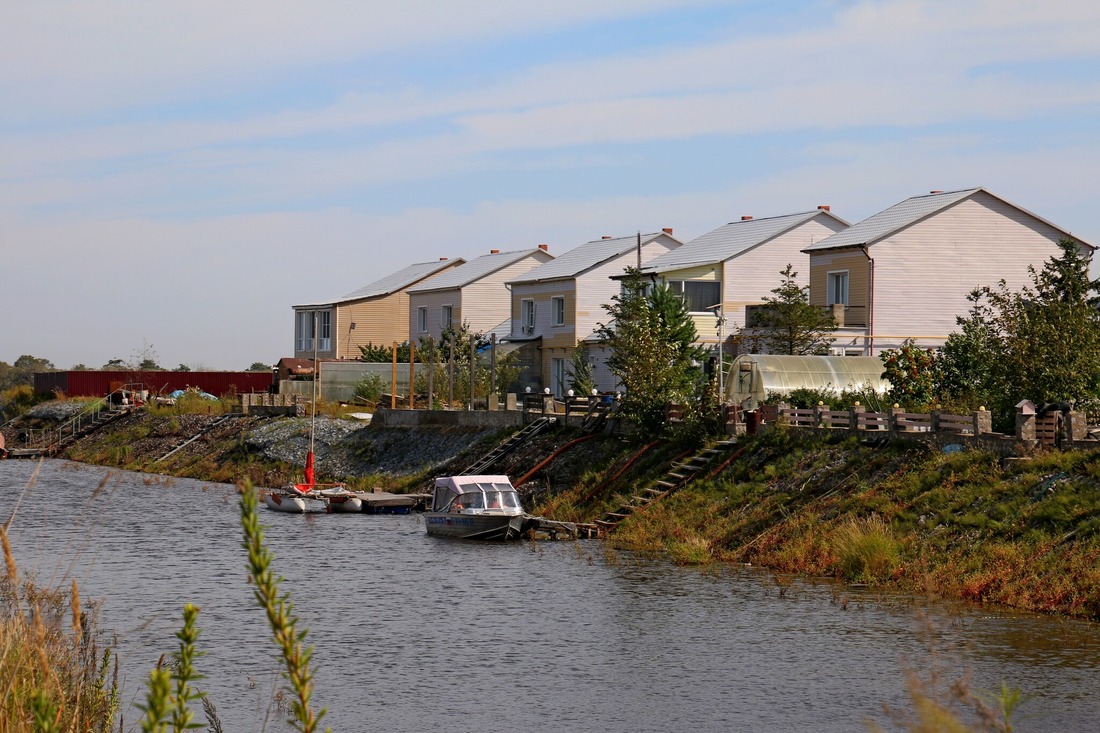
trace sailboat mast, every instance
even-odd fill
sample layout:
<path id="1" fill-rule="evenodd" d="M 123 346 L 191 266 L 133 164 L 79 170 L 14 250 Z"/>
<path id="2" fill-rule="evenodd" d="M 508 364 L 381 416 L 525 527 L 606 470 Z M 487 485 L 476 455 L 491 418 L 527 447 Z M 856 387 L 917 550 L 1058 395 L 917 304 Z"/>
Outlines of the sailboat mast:
<path id="1" fill-rule="evenodd" d="M 318 395 L 319 391 L 318 386 L 320 375 L 320 371 L 318 359 L 318 344 L 319 340 L 318 323 L 318 311 L 313 311 L 314 359 L 314 369 L 313 392 L 310 433 L 310 442 L 309 451 L 312 455 L 314 451 L 314 437 Z"/>

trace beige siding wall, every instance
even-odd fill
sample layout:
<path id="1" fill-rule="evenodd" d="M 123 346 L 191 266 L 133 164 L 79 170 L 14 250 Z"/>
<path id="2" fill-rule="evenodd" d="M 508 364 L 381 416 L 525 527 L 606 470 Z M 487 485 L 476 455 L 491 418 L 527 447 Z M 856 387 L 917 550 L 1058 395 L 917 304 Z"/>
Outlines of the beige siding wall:
<path id="1" fill-rule="evenodd" d="M 868 304 L 869 282 L 869 267 L 867 257 L 859 250 L 838 250 L 812 254 L 810 261 L 810 302 L 815 305 L 826 306 L 827 300 L 828 274 L 832 272 L 847 271 L 849 278 L 849 300 L 848 304 L 850 308 L 866 308 Z"/>
<path id="2" fill-rule="evenodd" d="M 905 336 L 920 336 L 919 344 L 929 346 L 941 345 L 944 338 L 956 328 L 955 317 L 968 313 L 967 294 L 976 287 L 995 284 L 1002 278 L 1012 290 L 1028 283 L 1027 270 L 1029 263 L 1039 269 L 1045 260 L 1058 254 L 1057 242 L 1062 235 L 1057 230 L 983 192 L 979 194 L 873 245 L 870 250 L 875 262 L 875 302 L 874 315 L 875 349 L 895 347 Z"/>
<path id="3" fill-rule="evenodd" d="M 576 294 L 574 280 L 560 280 L 548 282 L 512 286 L 512 335 L 522 336 L 521 328 L 522 300 L 532 300 L 535 304 L 535 326 L 534 335 L 541 335 L 544 348 L 572 348 L 578 339 L 574 321 L 571 316 L 575 309 Z M 563 297 L 565 302 L 565 323 L 561 326 L 554 326 L 552 300 L 556 297 Z"/>
<path id="4" fill-rule="evenodd" d="M 772 297 L 772 289 L 779 287 L 781 278 L 780 274 L 790 263 L 798 274 L 797 281 L 804 286 L 811 283 L 811 270 L 809 256 L 800 251 L 847 227 L 830 216 L 823 213 L 805 223 L 724 263 L 723 299 L 726 317 L 725 333 L 729 334 L 744 326 L 745 306 L 762 303 L 765 297 Z"/>
<path id="5" fill-rule="evenodd" d="M 611 280 L 612 276 L 621 275 L 628 267 L 635 266 L 638 260 L 636 251 L 632 250 L 580 275 L 576 288 L 577 298 L 574 314 L 577 338 L 583 339 L 597 329 L 599 324 L 608 321 L 608 315 L 603 305 L 611 302 L 611 297 L 618 294 L 621 288 L 619 281 Z M 678 246 L 678 241 L 663 235 L 643 244 L 641 255 L 642 265 Z"/>
<path id="6" fill-rule="evenodd" d="M 393 341 L 404 342 L 408 336 L 408 296 L 402 292 L 383 297 L 339 305 L 337 315 L 339 342 L 339 358 L 357 358 L 360 354 L 359 347 L 369 343 L 379 346 L 389 346 Z M 355 323 L 354 329 L 349 325 Z"/>

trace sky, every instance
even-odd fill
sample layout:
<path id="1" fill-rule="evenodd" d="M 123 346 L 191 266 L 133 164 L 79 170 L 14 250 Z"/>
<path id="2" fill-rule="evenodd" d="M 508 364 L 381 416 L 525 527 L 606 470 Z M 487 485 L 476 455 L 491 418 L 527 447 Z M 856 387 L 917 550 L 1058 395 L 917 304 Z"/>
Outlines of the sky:
<path id="1" fill-rule="evenodd" d="M 1096 245 L 1100 237 L 1100 3 L 1077 0 L 927 0 L 837 1 L 586 0 L 346 1 L 11 2 L 0 9 L 0 362 L 31 354 L 65 368 L 152 356 L 163 366 L 237 370 L 293 354 L 293 304 L 332 301 L 410 263 L 546 245 L 557 255 L 592 239 L 672 228 L 684 242 L 748 214 L 761 218 L 825 206 L 852 224 L 914 194 L 981 186 Z"/>

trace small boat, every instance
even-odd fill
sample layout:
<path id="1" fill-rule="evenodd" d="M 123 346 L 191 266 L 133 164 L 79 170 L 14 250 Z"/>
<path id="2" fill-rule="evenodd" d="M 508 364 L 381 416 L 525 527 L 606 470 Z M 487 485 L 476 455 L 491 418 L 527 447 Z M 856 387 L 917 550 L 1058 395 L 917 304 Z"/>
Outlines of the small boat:
<path id="1" fill-rule="evenodd" d="M 285 490 L 271 491 L 265 495 L 265 503 L 268 508 L 277 511 L 296 513 L 304 513 L 306 509 L 306 501 L 308 492 L 297 491 L 295 484 Z"/>
<path id="2" fill-rule="evenodd" d="M 468 539 L 503 540 L 520 537 L 527 518 L 521 505 L 518 494 L 506 475 L 478 475 L 441 477 L 436 479 L 431 510 L 424 513 L 427 535 Z"/>
<path id="3" fill-rule="evenodd" d="M 331 513 L 343 512 L 356 513 L 363 511 L 363 501 L 353 492 L 348 490 L 345 484 L 334 484 L 330 485 L 315 485 L 313 494 L 325 502 L 327 510 Z M 329 488 L 316 488 L 325 486 Z"/>

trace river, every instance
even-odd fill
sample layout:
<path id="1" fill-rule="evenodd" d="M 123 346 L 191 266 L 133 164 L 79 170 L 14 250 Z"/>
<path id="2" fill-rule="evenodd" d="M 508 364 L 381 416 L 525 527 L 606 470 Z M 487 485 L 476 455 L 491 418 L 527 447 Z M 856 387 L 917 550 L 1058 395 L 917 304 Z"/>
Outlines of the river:
<path id="1" fill-rule="evenodd" d="M 1029 696 L 1014 718 L 1018 731 L 1094 731 L 1100 718 L 1100 627 L 1078 621 L 943 604 L 852 589 L 826 581 L 783 579 L 753 567 L 675 567 L 664 560 L 607 550 L 601 541 L 480 544 L 428 538 L 417 516 L 280 514 L 261 509 L 270 548 L 314 649 L 315 703 L 329 710 L 323 722 L 339 732 L 531 730 L 606 731 L 861 731 L 870 718 L 890 729 L 882 705 L 906 707 L 905 672 L 939 670 L 947 682 L 966 673 L 974 689 L 993 690 L 1003 681 Z M 20 503 L 9 533 L 18 565 L 35 571 L 40 582 L 67 587 L 74 576 L 84 597 L 100 600 L 100 628 L 117 635 L 129 704 L 160 655 L 174 650 L 184 602 L 202 607 L 199 671 L 227 732 L 289 730 L 270 703 L 280 681 L 272 642 L 247 584 L 236 494 L 232 486 L 118 471 L 60 461 L 45 461 L 33 488 L 26 488 L 36 464 L 29 461 L 0 461 L 0 522 Z M 139 716 L 129 709 L 128 726 Z"/>

